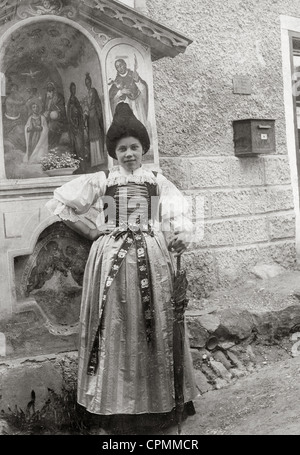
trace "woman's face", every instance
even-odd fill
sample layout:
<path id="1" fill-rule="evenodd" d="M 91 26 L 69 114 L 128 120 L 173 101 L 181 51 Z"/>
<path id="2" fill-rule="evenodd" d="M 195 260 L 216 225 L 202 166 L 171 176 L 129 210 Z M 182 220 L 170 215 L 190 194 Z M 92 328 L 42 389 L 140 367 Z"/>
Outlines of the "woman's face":
<path id="1" fill-rule="evenodd" d="M 137 138 L 131 137 L 126 137 L 119 140 L 116 147 L 116 156 L 119 164 L 126 170 L 131 172 L 137 169 L 141 166 L 142 161 L 143 149 L 141 143 Z"/>

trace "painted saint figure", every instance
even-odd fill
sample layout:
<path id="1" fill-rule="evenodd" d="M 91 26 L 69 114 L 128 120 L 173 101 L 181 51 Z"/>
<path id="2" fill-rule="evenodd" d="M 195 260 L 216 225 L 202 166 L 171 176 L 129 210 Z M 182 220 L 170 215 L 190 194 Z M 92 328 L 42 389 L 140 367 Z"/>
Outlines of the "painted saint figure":
<path id="1" fill-rule="evenodd" d="M 40 104 L 41 102 L 42 104 L 42 97 L 39 95 L 37 87 L 33 87 L 31 88 L 27 88 L 26 90 L 28 93 L 28 97 L 26 101 L 27 118 L 31 115 L 32 111 L 31 112 L 32 101 L 34 100 L 38 100 Z"/>
<path id="2" fill-rule="evenodd" d="M 25 127 L 26 149 L 26 153 L 24 159 L 24 163 L 33 164 L 39 164 L 41 160 L 48 152 L 48 129 L 47 122 L 45 118 L 41 113 L 41 108 L 38 102 L 33 100 L 31 106 L 32 113 L 29 117 Z"/>
<path id="3" fill-rule="evenodd" d="M 127 65 L 124 59 L 117 59 L 115 62 L 115 66 L 117 73 L 115 80 L 109 82 L 110 86 L 109 95 L 112 114 L 114 114 L 116 106 L 119 102 L 124 102 L 128 103 L 136 116 L 143 124 L 147 125 L 148 109 L 148 88 L 147 84 L 139 75 L 137 71 L 137 60 L 135 55 L 135 65 L 134 70 L 128 69 Z"/>
<path id="4" fill-rule="evenodd" d="M 10 93 L 5 100 L 5 111 L 3 119 L 3 130 L 4 140 L 9 143 L 16 149 L 24 152 L 25 147 L 24 124 L 26 120 L 24 120 L 24 109 L 25 101 L 19 92 L 19 88 L 17 84 L 12 84 L 10 91 Z"/>
<path id="5" fill-rule="evenodd" d="M 70 87 L 70 97 L 68 101 L 67 110 L 67 114 L 69 129 L 70 146 L 71 146 L 72 153 L 76 154 L 77 158 L 82 159 L 80 165 L 80 170 L 84 172 L 85 166 L 84 160 L 88 159 L 85 152 L 84 139 L 84 123 L 83 110 L 79 101 L 76 95 L 76 84 L 73 82 L 71 82 Z"/>
<path id="6" fill-rule="evenodd" d="M 58 146 L 62 135 L 66 130 L 67 120 L 66 116 L 65 103 L 64 95 L 58 92 L 53 82 L 48 82 L 47 87 L 47 92 L 44 98 L 43 114 L 47 120 L 49 131 L 49 135 L 48 139 L 49 143 L 49 148 L 51 149 Z"/>
<path id="7" fill-rule="evenodd" d="M 103 119 L 102 104 L 100 98 L 96 89 L 92 85 L 91 75 L 87 72 L 85 79 L 85 84 L 88 91 L 87 100 L 84 112 L 85 123 L 87 128 L 90 147 L 90 152 L 91 160 L 90 164 L 92 168 L 93 167 L 103 164 L 105 162 L 104 149 L 104 128 Z"/>

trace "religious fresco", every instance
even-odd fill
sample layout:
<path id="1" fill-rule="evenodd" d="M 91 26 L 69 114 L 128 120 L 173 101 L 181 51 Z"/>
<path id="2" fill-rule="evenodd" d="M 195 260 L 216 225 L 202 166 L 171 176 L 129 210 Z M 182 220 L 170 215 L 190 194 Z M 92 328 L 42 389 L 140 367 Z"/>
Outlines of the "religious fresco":
<path id="1" fill-rule="evenodd" d="M 81 32 L 65 23 L 51 20 L 40 23 L 33 23 L 14 31 L 5 47 L 2 66 L 5 77 L 5 90 L 2 102 L 3 135 L 6 177 L 10 179 L 45 177 L 51 174 L 40 165 L 48 156 L 48 164 L 62 156 L 68 166 L 68 154 L 79 160 L 79 166 L 73 173 L 92 173 L 107 167 L 107 157 L 104 151 L 103 90 L 100 64 L 97 53 L 91 43 Z"/>
<path id="2" fill-rule="evenodd" d="M 151 139 L 152 137 L 151 117 L 149 107 L 149 92 L 150 82 L 148 81 L 150 72 L 145 61 L 145 57 L 137 47 L 127 44 L 117 44 L 108 52 L 106 60 L 106 69 L 107 85 L 111 116 L 113 116 L 116 105 L 122 101 L 128 103 L 136 116 L 146 127 Z"/>
<path id="3" fill-rule="evenodd" d="M 16 273 L 17 294 L 19 299 L 33 297 L 44 313 L 51 322 L 56 325 L 68 325 L 73 324 L 78 321 L 82 289 L 83 276 L 91 244 L 89 240 L 83 238 L 72 231 L 61 222 L 57 222 L 46 229 L 39 238 L 32 254 L 19 261 L 17 257 L 15 261 L 15 266 L 21 268 Z"/>

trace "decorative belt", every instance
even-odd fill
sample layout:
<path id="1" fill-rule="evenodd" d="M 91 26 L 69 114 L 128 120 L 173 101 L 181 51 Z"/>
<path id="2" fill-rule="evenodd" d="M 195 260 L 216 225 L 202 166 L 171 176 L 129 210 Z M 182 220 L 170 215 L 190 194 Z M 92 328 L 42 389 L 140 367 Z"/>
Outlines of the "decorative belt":
<path id="1" fill-rule="evenodd" d="M 150 270 L 147 249 L 144 234 L 142 230 L 137 231 L 129 230 L 120 230 L 111 236 L 117 240 L 125 234 L 124 240 L 115 257 L 109 273 L 106 279 L 103 294 L 100 310 L 99 322 L 96 334 L 93 343 L 89 359 L 87 371 L 87 375 L 95 375 L 99 361 L 99 356 L 100 344 L 103 327 L 104 318 L 103 317 L 109 291 L 114 280 L 117 275 L 124 260 L 131 246 L 135 244 L 138 264 L 138 272 L 142 303 L 144 308 L 145 330 L 148 343 L 151 341 L 153 330 L 154 314 L 152 298 L 152 291 Z M 147 230 L 148 234 L 153 236 L 153 231 Z"/>

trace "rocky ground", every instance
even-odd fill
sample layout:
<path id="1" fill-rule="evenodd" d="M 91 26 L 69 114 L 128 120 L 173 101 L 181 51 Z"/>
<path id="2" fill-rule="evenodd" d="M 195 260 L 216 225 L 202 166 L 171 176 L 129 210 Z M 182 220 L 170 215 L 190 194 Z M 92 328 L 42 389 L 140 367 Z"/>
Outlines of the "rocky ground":
<path id="1" fill-rule="evenodd" d="M 264 265 L 255 269 L 249 279 L 242 284 L 234 284 L 225 290 L 218 290 L 207 299 L 199 301 L 191 300 L 186 314 L 199 396 L 195 402 L 196 414 L 183 421 L 182 435 L 296 435 L 300 433 L 300 271 L 285 271 L 277 267 Z M 177 427 L 174 425 L 167 428 L 157 427 L 153 430 L 139 429 L 128 429 L 126 434 L 177 435 Z M 96 425 L 89 430 L 90 434 L 101 434 L 106 435 L 119 433 L 113 427 L 105 431 Z M 15 430 L 2 420 L 2 434 L 14 434 Z"/>
<path id="2" fill-rule="evenodd" d="M 252 277 L 242 285 L 233 286 L 224 292 L 219 290 L 202 303 L 202 329 L 206 328 L 207 333 L 201 336 L 196 329 L 199 319 L 194 324 L 191 339 L 193 346 L 192 352 L 194 360 L 197 384 L 200 394 L 195 403 L 197 414 L 184 421 L 183 434 L 194 435 L 300 435 L 300 401 L 299 397 L 300 385 L 300 271 L 288 272 L 264 266 L 255 270 Z M 169 434 L 176 434 L 176 427 L 169 428 Z M 207 349 L 210 341 L 212 349 Z"/>

